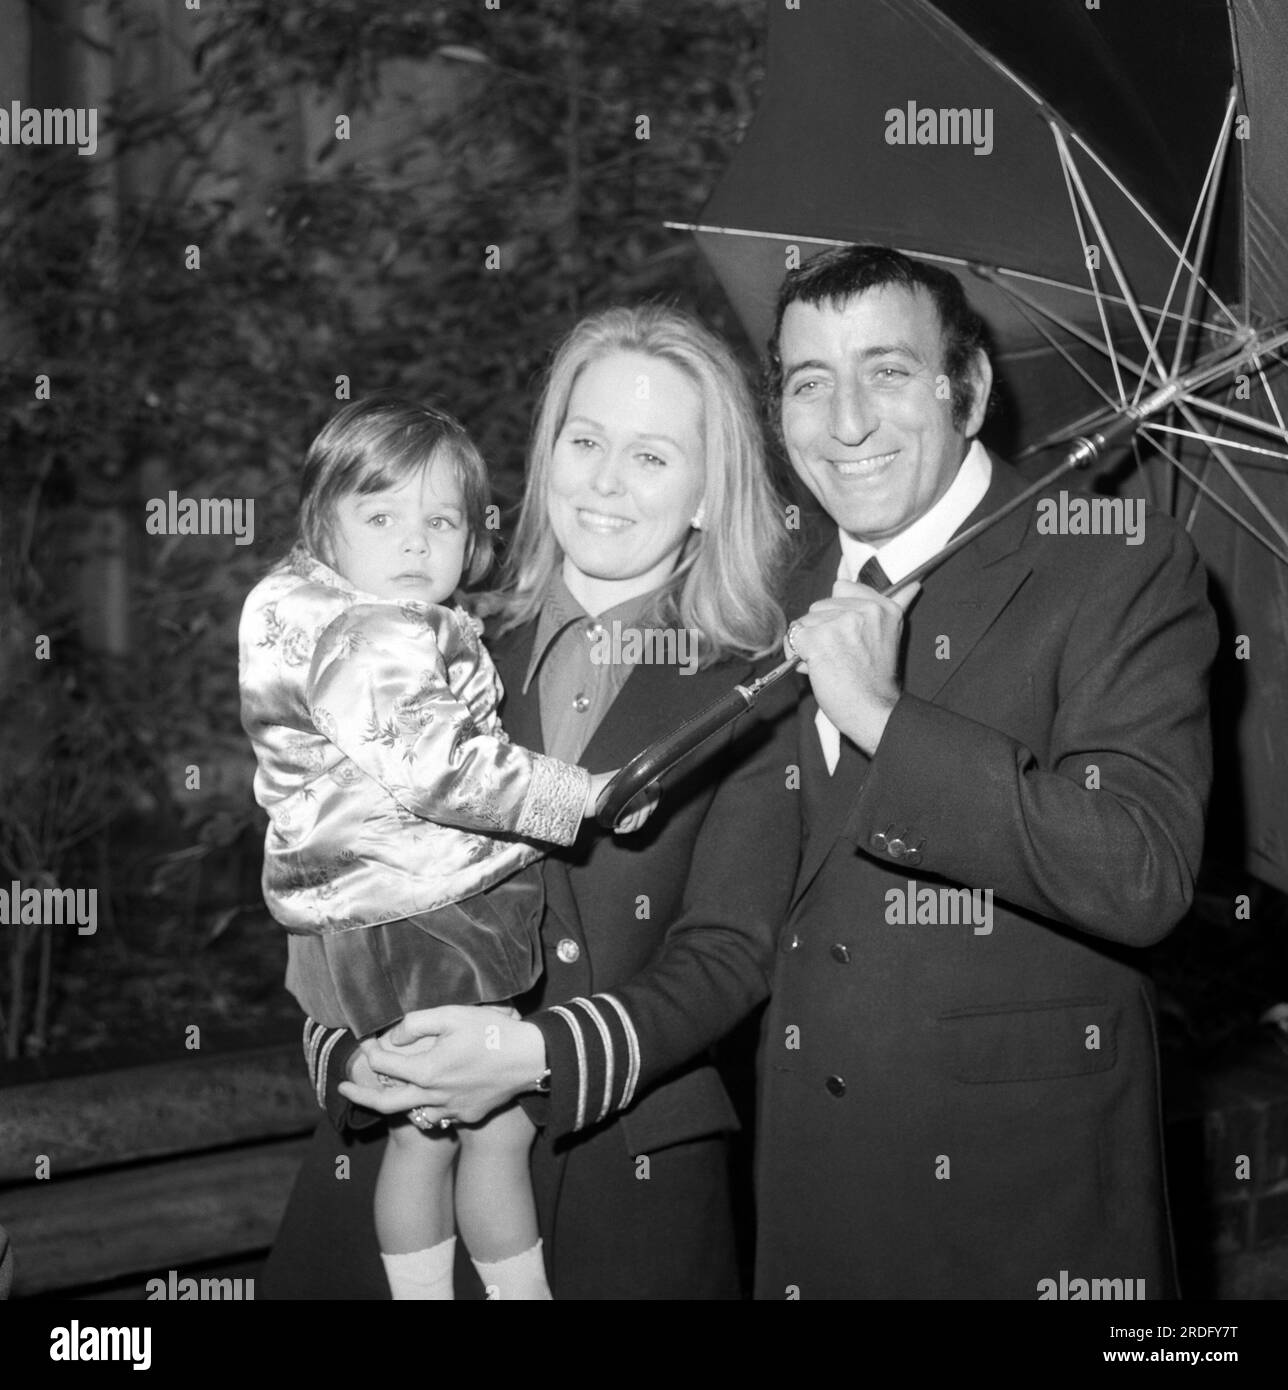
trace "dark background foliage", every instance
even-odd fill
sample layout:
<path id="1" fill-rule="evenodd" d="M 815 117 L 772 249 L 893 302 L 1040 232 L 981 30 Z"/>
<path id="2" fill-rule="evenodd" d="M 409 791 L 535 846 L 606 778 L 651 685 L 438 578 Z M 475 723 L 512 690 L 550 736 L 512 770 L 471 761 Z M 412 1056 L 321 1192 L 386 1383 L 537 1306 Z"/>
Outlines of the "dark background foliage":
<path id="1" fill-rule="evenodd" d="M 174 34 L 141 6 L 115 5 L 112 100 L 100 120 L 115 142 L 91 161 L 60 150 L 10 150 L 0 207 L 4 495 L 0 881 L 98 889 L 99 930 L 93 937 L 39 927 L 7 935 L 0 1006 L 6 1055 L 133 1045 L 199 1023 L 222 1035 L 295 1017 L 280 984 L 284 951 L 257 893 L 263 822 L 250 794 L 252 760 L 237 720 L 236 625 L 244 594 L 293 536 L 297 462 L 340 395 L 390 388 L 441 404 L 461 418 L 489 457 L 499 498 L 516 498 L 536 385 L 553 342 L 585 310 L 657 295 L 686 302 L 734 337 L 733 317 L 686 237 L 661 223 L 696 214 L 754 108 L 762 66 L 763 6 L 750 0 L 628 0 L 411 6 L 400 0 L 244 0 L 207 9 L 176 58 Z M 255 499 L 255 541 L 145 533 L 146 501 L 168 494 Z M 52 378 L 48 399 L 32 398 L 36 373 Z M 352 144 L 335 137 L 338 114 L 352 123 Z M 77 35 L 58 30 L 45 39 L 75 47 Z"/>

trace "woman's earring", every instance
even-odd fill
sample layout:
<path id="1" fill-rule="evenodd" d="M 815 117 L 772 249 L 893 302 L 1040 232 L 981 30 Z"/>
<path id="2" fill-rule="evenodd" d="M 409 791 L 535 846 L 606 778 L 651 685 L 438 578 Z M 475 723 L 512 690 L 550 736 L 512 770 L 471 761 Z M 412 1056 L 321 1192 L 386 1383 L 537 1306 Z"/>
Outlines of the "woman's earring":
<path id="1" fill-rule="evenodd" d="M 704 510 L 702 505 L 700 505 L 691 520 L 691 527 L 696 530 L 702 530 L 704 521 Z"/>

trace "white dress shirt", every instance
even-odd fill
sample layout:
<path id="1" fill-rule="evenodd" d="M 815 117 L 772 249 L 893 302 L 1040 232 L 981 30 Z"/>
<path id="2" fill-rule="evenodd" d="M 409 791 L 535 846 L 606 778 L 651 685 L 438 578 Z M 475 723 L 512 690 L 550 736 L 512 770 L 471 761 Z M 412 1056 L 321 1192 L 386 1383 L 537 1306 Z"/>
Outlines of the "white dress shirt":
<path id="1" fill-rule="evenodd" d="M 840 530 L 842 554 L 836 578 L 853 582 L 868 559 L 875 555 L 889 580 L 896 583 L 941 550 L 983 499 L 991 481 L 991 459 L 977 438 L 972 443 L 947 491 L 927 512 L 895 536 L 874 546 Z M 840 733 L 820 707 L 816 714 L 816 725 L 829 773 L 834 772 L 840 757 Z"/>

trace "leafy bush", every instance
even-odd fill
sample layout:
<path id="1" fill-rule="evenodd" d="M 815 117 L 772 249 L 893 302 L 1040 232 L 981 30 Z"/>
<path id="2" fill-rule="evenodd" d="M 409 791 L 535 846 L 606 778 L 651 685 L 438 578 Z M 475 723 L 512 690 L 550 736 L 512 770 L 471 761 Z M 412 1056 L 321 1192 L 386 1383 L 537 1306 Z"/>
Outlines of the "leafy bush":
<path id="1" fill-rule="evenodd" d="M 188 73 L 173 90 L 159 90 L 137 55 L 172 49 L 179 24 L 114 0 L 119 85 L 102 123 L 116 138 L 109 175 L 67 151 L 17 150 L 0 212 L 0 302 L 21 310 L 4 324 L 4 575 L 3 765 L 10 779 L 0 812 L 0 872 L 29 884 L 96 885 L 126 973 L 188 969 L 192 982 L 154 992 L 199 998 L 218 951 L 234 949 L 233 915 L 255 904 L 261 818 L 249 794 L 253 763 L 237 720 L 236 623 L 244 595 L 293 535 L 296 468 L 307 442 L 337 405 L 337 377 L 348 376 L 353 397 L 384 387 L 440 403 L 464 420 L 491 462 L 501 500 L 516 498 L 537 379 L 553 343 L 587 309 L 658 294 L 685 301 L 733 336 L 734 320 L 688 240 L 661 223 L 697 213 L 754 108 L 761 61 L 761 6 L 748 0 L 621 0 L 429 7 L 388 0 L 243 0 L 194 12 Z M 79 986 L 53 967 L 61 952 L 77 976 L 83 953 L 48 935 L 10 936 L 3 1026 L 9 1054 L 113 1040 L 99 1027 L 68 1030 L 55 1016 Z M 228 537 L 148 536 L 143 525 L 147 499 L 178 494 L 255 499 L 255 545 L 238 547 Z M 364 133 L 361 159 L 330 133 L 297 160 L 288 151 L 342 112 Z M 281 979 L 281 941 L 264 929 L 263 978 Z M 118 1031 L 138 1030 L 138 990 Z M 92 956 L 96 972 L 115 959 L 104 941 Z M 32 398 L 37 373 L 51 377 L 48 399 Z M 500 248 L 500 269 L 486 269 L 486 247 Z"/>

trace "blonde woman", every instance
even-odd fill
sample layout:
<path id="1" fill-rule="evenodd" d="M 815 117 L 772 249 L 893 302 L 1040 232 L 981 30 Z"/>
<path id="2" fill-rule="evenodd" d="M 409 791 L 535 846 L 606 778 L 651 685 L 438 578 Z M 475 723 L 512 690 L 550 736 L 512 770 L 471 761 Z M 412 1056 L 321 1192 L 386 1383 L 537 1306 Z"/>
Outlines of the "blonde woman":
<path id="1" fill-rule="evenodd" d="M 740 1294 L 729 1178 L 729 1139 L 737 1118 L 709 1050 L 766 997 L 768 965 L 797 864 L 798 823 L 790 768 L 796 757 L 784 690 L 775 706 L 740 724 L 667 782 L 661 805 L 644 831 L 625 839 L 586 827 L 575 844 L 545 859 L 544 976 L 514 1017 L 487 1008 L 447 1007 L 413 1012 L 377 1047 L 319 1027 L 310 1038 L 314 1080 L 342 1134 L 322 1132 L 306 1164 L 265 1277 L 265 1292 L 286 1297 L 382 1296 L 360 1211 L 382 1142 L 370 1111 L 420 1113 L 470 1125 L 518 1096 L 539 1125 L 532 1176 L 554 1298 L 723 1298 Z M 692 317 L 671 308 L 611 308 L 580 321 L 556 352 L 534 426 L 525 498 L 492 628 L 491 649 L 508 691 L 502 714 L 515 741 L 595 770 L 616 767 L 775 657 L 784 622 L 774 593 L 787 533 L 768 475 L 751 393 L 730 350 Z M 335 1182 L 336 1155 L 349 1152 L 351 1181 Z"/>

